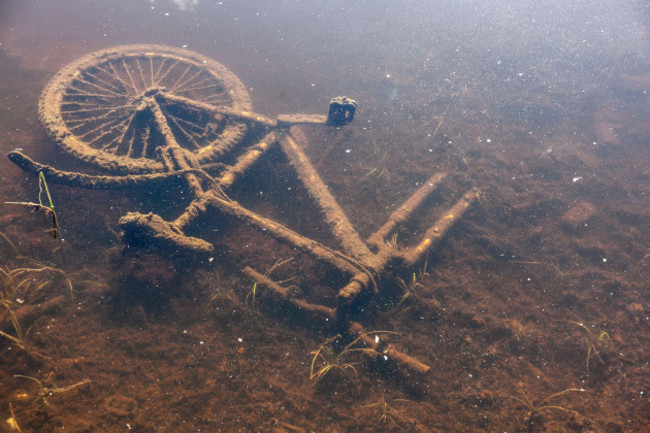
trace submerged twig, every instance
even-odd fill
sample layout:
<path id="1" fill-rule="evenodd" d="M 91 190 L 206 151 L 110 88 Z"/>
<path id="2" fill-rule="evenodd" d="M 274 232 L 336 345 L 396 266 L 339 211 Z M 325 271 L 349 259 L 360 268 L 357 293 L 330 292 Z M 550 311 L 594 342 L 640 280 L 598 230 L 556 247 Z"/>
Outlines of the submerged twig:
<path id="1" fill-rule="evenodd" d="M 43 172 L 39 172 L 39 186 L 38 203 L 30 202 L 4 202 L 7 204 L 12 204 L 31 207 L 33 212 L 40 212 L 43 218 L 44 225 L 49 228 L 45 231 L 54 239 L 58 239 L 62 256 L 65 264 L 65 257 L 63 249 L 63 240 L 61 236 L 61 232 L 51 195 Z M 48 200 L 46 204 L 43 203 L 43 192 Z"/>

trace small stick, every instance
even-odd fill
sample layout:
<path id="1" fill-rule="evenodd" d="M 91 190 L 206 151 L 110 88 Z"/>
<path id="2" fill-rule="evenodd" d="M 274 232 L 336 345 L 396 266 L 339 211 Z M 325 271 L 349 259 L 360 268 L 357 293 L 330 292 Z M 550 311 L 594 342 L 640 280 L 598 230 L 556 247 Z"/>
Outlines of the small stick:
<path id="1" fill-rule="evenodd" d="M 56 239 L 58 237 L 59 231 L 58 221 L 56 215 L 53 202 L 43 172 L 39 172 L 39 202 L 40 208 L 43 212 L 44 218 L 47 218 L 46 211 L 44 211 L 44 208 L 49 210 L 51 214 L 53 228 L 50 232 L 51 236 Z M 44 190 L 49 201 L 49 207 L 42 204 L 42 194 Z"/>
<path id="2" fill-rule="evenodd" d="M 10 423 L 8 419 L 8 422 L 12 428 L 13 427 L 18 433 L 23 433 L 17 421 L 16 417 L 14 413 L 12 402 L 10 400 L 9 405 L 9 407 L 11 416 L 10 420 L 12 421 Z"/>
<path id="3" fill-rule="evenodd" d="M 26 327 L 37 318 L 49 312 L 62 306 L 66 299 L 65 295 L 59 295 L 59 296 L 41 303 L 33 305 L 26 305 L 14 311 L 15 320 L 21 323 Z M 13 321 L 9 316 L 0 321 L 0 330 L 7 332 L 13 328 Z"/>
<path id="4" fill-rule="evenodd" d="M 60 235 L 60 229 L 54 206 L 45 177 L 43 172 L 39 172 L 39 204 L 43 207 L 41 196 L 44 189 L 47 196 L 49 204 L 49 209 L 51 213 L 52 223 L 52 229 L 50 232 L 51 236 L 59 241 L 62 260 L 65 266 L 67 261 L 64 251 L 63 244 L 63 239 Z M 43 213 L 44 219 L 47 219 L 46 213 Z"/>
<path id="5" fill-rule="evenodd" d="M 38 199 L 39 203 L 27 202 L 4 202 L 7 204 L 13 204 L 32 207 L 34 211 L 40 211 L 43 217 L 45 226 L 52 227 L 47 230 L 51 237 L 58 240 L 60 244 L 60 249 L 64 264 L 66 264 L 66 259 L 63 247 L 63 240 L 60 235 L 60 228 L 54 206 L 45 177 L 43 172 L 39 172 L 39 190 Z M 45 192 L 49 205 L 43 204 L 43 192 Z"/>

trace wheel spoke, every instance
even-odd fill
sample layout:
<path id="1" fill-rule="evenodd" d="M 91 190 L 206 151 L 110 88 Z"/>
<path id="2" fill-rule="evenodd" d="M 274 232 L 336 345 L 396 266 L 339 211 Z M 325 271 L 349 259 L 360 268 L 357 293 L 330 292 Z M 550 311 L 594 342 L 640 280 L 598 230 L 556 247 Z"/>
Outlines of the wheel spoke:
<path id="1" fill-rule="evenodd" d="M 123 97 L 127 95 L 126 89 L 122 86 L 120 82 L 116 80 L 111 76 L 106 74 L 106 71 L 97 68 L 97 71 L 88 72 L 84 74 L 84 78 L 88 81 L 96 81 L 106 86 L 110 90 Z M 104 74 L 106 78 L 102 76 Z"/>
<path id="2" fill-rule="evenodd" d="M 118 149 L 120 145 L 124 142 L 127 135 L 132 128 L 134 116 L 132 116 L 126 119 L 126 124 L 122 134 L 112 140 L 106 145 L 101 149 L 104 150 Z"/>
<path id="3" fill-rule="evenodd" d="M 193 133 L 195 135 L 201 135 L 204 131 L 204 126 L 201 125 L 190 121 L 190 120 L 185 119 L 173 116 L 169 116 L 171 117 L 176 121 L 181 123 L 186 126 L 183 127 L 185 128 L 189 128 L 194 130 Z"/>
<path id="4" fill-rule="evenodd" d="M 159 78 L 161 74 L 165 64 L 167 60 L 166 58 L 163 58 L 156 72 L 153 76 L 153 80 L 152 87 L 154 86 L 158 86 L 160 80 Z"/>
<path id="5" fill-rule="evenodd" d="M 135 60 L 140 77 L 143 87 L 144 88 L 146 88 L 147 84 L 145 79 L 143 70 L 140 63 L 139 58 L 136 58 Z"/>
<path id="6" fill-rule="evenodd" d="M 114 118 L 113 114 L 120 113 L 124 107 L 117 107 L 113 108 L 109 107 L 97 107 L 97 108 L 78 110 L 64 111 L 66 112 L 62 112 L 67 115 L 76 114 L 81 114 L 85 116 L 74 119 L 70 119 L 71 122 L 78 121 L 84 121 L 89 122 L 104 119 Z M 98 110 L 109 110 L 102 113 L 94 116 L 90 113 Z"/>
<path id="7" fill-rule="evenodd" d="M 182 84 L 181 81 L 185 79 L 185 77 L 190 70 L 192 69 L 192 65 L 187 65 L 187 67 L 172 86 L 170 87 L 169 91 L 173 93 L 179 86 L 179 82 L 180 84 L 181 85 L 186 82 L 184 80 Z"/>
<path id="8" fill-rule="evenodd" d="M 91 139 L 88 143 L 92 147 L 99 147 L 94 145 L 106 137 L 114 135 L 114 131 L 120 129 L 128 124 L 130 119 L 128 118 L 124 118 L 121 120 L 117 119 L 112 123 L 116 123 L 114 125 L 107 129 L 106 128 L 110 123 L 105 124 L 102 128 L 103 132 L 95 138 Z"/>
<path id="9" fill-rule="evenodd" d="M 68 92 L 75 92 L 73 93 L 68 93 L 68 95 L 75 96 L 86 96 L 94 98 L 110 98 L 115 96 L 104 93 L 95 93 L 76 87 L 75 82 L 68 87 Z"/>
<path id="10" fill-rule="evenodd" d="M 136 94 L 139 93 L 138 90 L 137 86 L 134 81 L 129 69 L 124 59 L 122 59 L 121 63 L 131 83 L 133 89 L 135 90 Z"/>
<path id="11" fill-rule="evenodd" d="M 92 136 L 93 134 L 104 131 L 109 126 L 121 123 L 128 118 L 123 116 L 104 120 L 106 121 L 101 122 L 95 122 L 92 124 L 88 123 L 82 124 L 75 128 L 70 128 L 77 136 L 79 138 L 84 140 Z"/>
<path id="12" fill-rule="evenodd" d="M 177 60 L 176 62 L 172 63 L 172 64 L 165 72 L 157 81 L 157 85 L 160 85 L 167 76 L 179 63 Z"/>
<path id="13" fill-rule="evenodd" d="M 154 57 L 148 56 L 149 61 L 150 77 L 151 78 L 150 87 L 154 87 L 155 83 L 154 79 L 153 62 L 153 58 Z"/>
<path id="14" fill-rule="evenodd" d="M 199 150 L 201 146 L 196 142 L 192 135 L 183 128 L 177 118 L 176 118 L 172 116 L 167 117 L 170 119 L 172 123 L 176 126 L 183 136 L 185 138 L 186 142 L 191 143 L 192 150 Z"/>
<path id="15" fill-rule="evenodd" d="M 90 87 L 96 88 L 97 90 L 107 92 L 107 95 L 113 95 L 119 97 L 123 97 L 124 95 L 116 92 L 107 87 L 103 87 L 96 83 L 87 80 L 83 78 L 79 78 L 78 82 Z"/>
<path id="16" fill-rule="evenodd" d="M 125 81 L 119 74 L 112 63 L 109 63 L 108 66 L 111 69 L 112 73 L 101 68 L 99 68 L 113 78 L 117 79 L 124 87 L 126 92 L 128 93 L 128 87 L 130 87 L 130 84 Z M 131 86 L 135 94 L 137 94 L 137 89 Z"/>
<path id="17" fill-rule="evenodd" d="M 212 77 L 208 76 L 200 80 L 193 83 L 187 87 L 185 87 L 181 92 L 191 92 L 193 91 L 216 87 L 218 92 L 219 85 Z"/>

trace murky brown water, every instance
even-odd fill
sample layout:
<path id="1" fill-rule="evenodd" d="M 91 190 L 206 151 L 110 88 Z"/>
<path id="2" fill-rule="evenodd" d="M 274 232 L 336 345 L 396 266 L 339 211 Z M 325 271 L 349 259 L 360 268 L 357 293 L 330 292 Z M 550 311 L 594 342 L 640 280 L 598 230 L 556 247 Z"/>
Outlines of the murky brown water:
<path id="1" fill-rule="evenodd" d="M 367 331 L 385 331 L 393 347 L 432 367 L 424 376 L 351 352 L 337 358 L 328 342 L 338 331 L 307 322 L 295 310 L 260 292 L 252 297 L 253 284 L 242 272 L 248 265 L 263 274 L 279 260 L 293 259 L 270 273 L 309 301 L 333 307 L 337 291 L 349 278 L 237 220 L 212 211 L 191 228 L 191 234 L 215 245 L 215 254 L 205 263 L 171 259 L 164 252 L 123 249 L 117 221 L 129 211 L 154 212 L 172 220 L 187 206 L 182 185 L 126 190 L 84 190 L 56 184 L 49 185 L 64 240 L 64 257 L 40 215 L 18 205 L 0 204 L 0 259 L 4 308 L 0 344 L 0 431 L 44 432 L 199 431 L 341 432 L 345 431 L 642 432 L 650 429 L 650 385 L 647 349 L 650 343 L 650 249 L 650 73 L 647 7 L 640 2 L 511 4 L 451 3 L 331 2 L 315 5 L 297 1 L 176 3 L 152 1 L 3 2 L 0 7 L 0 150 L 20 149 L 39 162 L 67 171 L 97 172 L 59 151 L 37 119 L 40 93 L 59 69 L 90 52 L 118 45 L 152 43 L 186 48 L 223 63 L 247 85 L 255 111 L 272 117 L 284 113 L 326 113 L 329 98 L 345 94 L 360 102 L 355 121 L 343 128 L 303 127 L 310 141 L 305 152 L 363 240 L 383 225 L 392 212 L 436 172 L 448 175 L 412 222 L 397 231 L 396 243 L 410 246 L 470 188 L 479 189 L 479 198 L 426 257 L 413 266 L 390 266 L 381 277 L 381 292 L 354 315 Z M 340 248 L 282 154 L 274 149 L 230 193 L 240 203 L 334 249 Z M 4 158 L 0 159 L 1 201 L 38 201 L 38 180 Z M 310 367 L 318 350 L 337 365 L 321 382 L 310 379 Z M 55 299 L 53 308 L 28 314 L 27 309 Z M 19 329 L 12 324 L 9 311 L 21 311 Z"/>

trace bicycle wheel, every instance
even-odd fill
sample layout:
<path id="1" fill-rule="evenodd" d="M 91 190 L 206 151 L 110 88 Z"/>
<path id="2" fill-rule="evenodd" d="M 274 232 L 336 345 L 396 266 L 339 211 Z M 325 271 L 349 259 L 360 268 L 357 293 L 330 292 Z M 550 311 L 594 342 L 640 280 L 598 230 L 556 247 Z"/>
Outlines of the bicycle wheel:
<path id="1" fill-rule="evenodd" d="M 154 98 L 177 145 L 195 154 L 200 163 L 216 161 L 241 141 L 247 130 L 246 125 L 238 120 L 212 114 L 187 105 L 171 102 L 160 96 L 168 94 L 215 106 L 225 106 L 236 109 L 251 110 L 251 101 L 245 87 L 235 75 L 220 63 L 188 50 L 158 45 L 127 45 L 107 49 L 89 54 L 66 66 L 52 79 L 43 92 L 39 105 L 40 118 L 48 133 L 64 151 L 83 161 L 110 172 L 131 174 L 164 171 L 163 165 L 156 158 L 156 149 L 167 144 L 161 133 L 160 119 L 156 122 L 151 110 L 147 110 L 147 98 Z"/>

